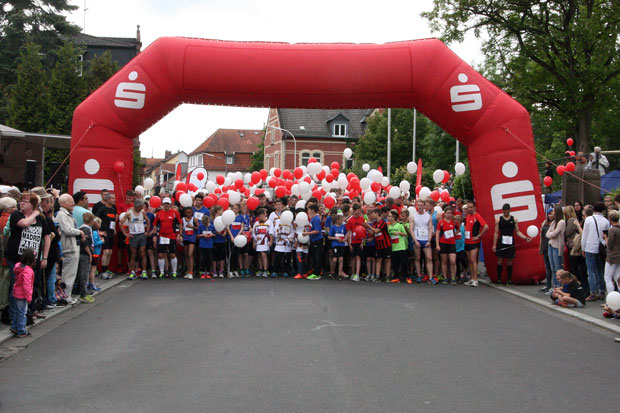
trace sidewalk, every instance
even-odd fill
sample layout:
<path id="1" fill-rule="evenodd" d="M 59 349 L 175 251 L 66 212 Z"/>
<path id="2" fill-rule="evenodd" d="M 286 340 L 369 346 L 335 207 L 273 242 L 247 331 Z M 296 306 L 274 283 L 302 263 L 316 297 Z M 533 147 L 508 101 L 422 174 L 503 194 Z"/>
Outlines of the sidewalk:
<path id="1" fill-rule="evenodd" d="M 128 274 L 120 274 L 115 276 L 110 280 L 102 280 L 99 278 L 95 279 L 97 284 L 101 289 L 101 291 L 93 293 L 95 297 L 99 294 L 119 284 L 128 279 Z M 34 319 L 34 325 L 27 327 L 30 329 L 69 310 L 74 306 L 68 305 L 64 307 L 61 307 L 44 312 L 46 319 Z M 0 324 L 0 344 L 14 337 L 10 331 L 8 325 Z M 82 305 L 90 305 L 88 304 L 82 304 L 78 302 L 75 306 Z"/>
<path id="2" fill-rule="evenodd" d="M 479 281 L 490 287 L 494 288 L 511 295 L 519 297 L 547 308 L 581 320 L 605 329 L 620 335 L 620 319 L 607 319 L 602 316 L 603 310 L 601 306 L 605 301 L 588 302 L 584 308 L 565 308 L 552 304 L 550 297 L 538 291 L 545 285 L 520 285 L 512 287 L 500 286 L 499 287 L 494 284 L 487 278 L 480 278 Z"/>

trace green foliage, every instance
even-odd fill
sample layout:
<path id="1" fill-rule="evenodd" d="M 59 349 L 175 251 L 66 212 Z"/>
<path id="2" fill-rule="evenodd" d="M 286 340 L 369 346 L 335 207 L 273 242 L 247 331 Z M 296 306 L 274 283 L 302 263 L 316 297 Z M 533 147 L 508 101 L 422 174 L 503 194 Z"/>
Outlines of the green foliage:
<path id="1" fill-rule="evenodd" d="M 474 198 L 473 188 L 470 175 L 469 168 L 467 168 L 464 174 L 455 178 L 454 183 L 451 194 L 455 199 L 459 198 L 473 200 Z"/>
<path id="2" fill-rule="evenodd" d="M 41 133 L 45 132 L 48 120 L 47 88 L 47 75 L 40 54 L 40 47 L 32 42 L 24 46 L 18 59 L 17 72 L 17 80 L 16 84 L 12 86 L 10 96 L 8 102 L 8 126 L 18 129 L 37 133 Z"/>
<path id="3" fill-rule="evenodd" d="M 73 112 L 82 99 L 84 84 L 83 77 L 80 75 L 82 70 L 80 61 L 78 59 L 82 52 L 76 46 L 66 41 L 59 49 L 55 51 L 57 58 L 56 62 L 52 70 L 49 86 L 48 104 L 49 106 L 49 121 L 47 129 L 47 133 L 70 135 L 72 122 Z"/>
<path id="4" fill-rule="evenodd" d="M 597 0 L 537 0 L 533 1 L 511 0 L 434 0 L 434 10 L 423 14 L 447 42 L 463 40 L 466 33 L 470 31 L 483 40 L 482 50 L 485 56 L 485 63 L 482 71 L 487 77 L 516 98 L 532 113 L 532 121 L 537 135 L 558 137 L 563 140 L 569 136 L 575 137 L 577 150 L 587 151 L 597 135 L 617 130 L 620 123 L 616 114 L 620 108 L 618 104 L 620 61 L 618 57 L 618 37 L 620 33 L 620 2 Z"/>
<path id="5" fill-rule="evenodd" d="M 256 151 L 251 155 L 251 163 L 250 170 L 253 171 L 259 171 L 264 168 L 264 141 L 260 142 L 258 146 Z"/>
<path id="6" fill-rule="evenodd" d="M 85 98 L 91 94 L 111 77 L 119 70 L 118 63 L 112 59 L 112 55 L 108 50 L 100 56 L 95 55 L 95 57 L 88 62 L 87 70 L 84 75 L 84 89 L 83 98 Z"/>
<path id="7" fill-rule="evenodd" d="M 133 170 L 132 185 L 132 189 L 141 184 L 141 172 L 143 165 L 142 159 L 140 151 L 139 146 L 134 146 L 133 157 Z"/>

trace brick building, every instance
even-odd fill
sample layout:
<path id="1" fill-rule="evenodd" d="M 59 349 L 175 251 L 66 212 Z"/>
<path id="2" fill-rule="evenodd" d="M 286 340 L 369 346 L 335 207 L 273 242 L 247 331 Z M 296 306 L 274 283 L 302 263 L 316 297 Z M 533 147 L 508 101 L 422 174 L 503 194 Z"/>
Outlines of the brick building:
<path id="1" fill-rule="evenodd" d="M 203 167 L 207 172 L 207 179 L 214 181 L 217 175 L 235 171 L 249 172 L 251 165 L 251 155 L 256 152 L 264 137 L 264 131 L 256 130 L 218 129 L 193 151 L 189 154 L 188 165 L 188 172 L 191 172 L 194 168 Z"/>
<path id="2" fill-rule="evenodd" d="M 272 108 L 269 112 L 265 140 L 264 167 L 268 170 L 273 167 L 284 169 L 292 169 L 296 166 L 306 165 L 311 157 L 316 158 L 320 163 L 328 165 L 335 161 L 346 168 L 352 166 L 352 160 L 345 160 L 343 152 L 345 148 L 354 146 L 355 142 L 365 133 L 366 121 L 374 109 L 342 109 L 326 110 L 304 109 L 276 109 Z M 294 134 L 294 140 L 289 133 L 276 128 L 284 129 Z"/>

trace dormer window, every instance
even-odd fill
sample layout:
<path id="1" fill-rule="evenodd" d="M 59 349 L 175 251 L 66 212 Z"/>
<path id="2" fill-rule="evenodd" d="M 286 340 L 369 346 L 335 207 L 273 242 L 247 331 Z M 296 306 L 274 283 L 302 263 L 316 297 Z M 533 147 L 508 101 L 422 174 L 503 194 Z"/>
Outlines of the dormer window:
<path id="1" fill-rule="evenodd" d="M 335 137 L 346 137 L 347 135 L 347 125 L 345 124 L 334 124 L 334 128 L 333 135 Z"/>

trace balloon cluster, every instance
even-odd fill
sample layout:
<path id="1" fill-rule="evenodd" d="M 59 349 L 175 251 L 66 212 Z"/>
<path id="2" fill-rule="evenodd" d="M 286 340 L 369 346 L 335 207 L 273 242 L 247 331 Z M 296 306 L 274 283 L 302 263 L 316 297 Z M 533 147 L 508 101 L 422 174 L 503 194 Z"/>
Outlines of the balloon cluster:
<path id="1" fill-rule="evenodd" d="M 564 165 L 558 165 L 556 168 L 556 172 L 560 177 L 566 172 L 572 172 L 576 169 L 576 165 L 573 161 L 569 161 Z M 543 180 L 543 184 L 548 187 L 552 186 L 553 180 L 550 176 L 546 176 Z M 571 138 L 568 138 L 566 141 L 567 146 L 572 147 L 575 141 Z M 566 151 L 566 156 L 570 158 L 575 156 L 575 151 Z"/>

